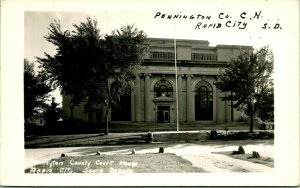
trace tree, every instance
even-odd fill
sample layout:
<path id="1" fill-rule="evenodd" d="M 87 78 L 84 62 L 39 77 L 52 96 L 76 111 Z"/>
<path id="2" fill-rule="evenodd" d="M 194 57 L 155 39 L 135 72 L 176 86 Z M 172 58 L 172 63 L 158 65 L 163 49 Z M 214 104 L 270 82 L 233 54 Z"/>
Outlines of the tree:
<path id="1" fill-rule="evenodd" d="M 30 119 L 32 119 L 36 118 L 41 111 L 41 109 L 49 96 L 48 93 L 52 91 L 50 86 L 47 83 L 45 77 L 42 73 L 38 74 L 35 73 L 34 68 L 34 64 L 29 62 L 28 60 L 24 59 L 24 115 L 25 123 L 29 123 Z"/>
<path id="2" fill-rule="evenodd" d="M 272 85 L 269 89 L 268 87 L 269 91 L 267 92 L 263 95 L 262 96 L 260 104 L 258 104 L 257 111 L 257 115 L 261 120 L 266 121 L 274 121 L 274 89 Z"/>
<path id="3" fill-rule="evenodd" d="M 233 107 L 238 110 L 243 111 L 249 116 L 250 120 L 250 132 L 253 132 L 253 123 L 254 117 L 258 109 L 263 107 L 265 102 L 268 97 L 272 97 L 273 85 L 273 81 L 271 78 L 273 71 L 273 54 L 269 47 L 262 47 L 261 49 L 251 52 L 241 52 L 240 55 L 230 61 L 224 71 L 221 72 L 215 85 L 217 88 L 226 93 L 225 97 L 222 97 L 222 100 L 228 100 L 233 101 Z M 268 110 L 272 110 L 271 108 Z"/>
<path id="4" fill-rule="evenodd" d="M 138 68 L 142 61 L 143 53 L 145 49 L 144 43 L 146 39 L 145 33 L 132 26 L 123 26 L 121 29 L 113 31 L 111 35 L 101 35 L 100 31 L 97 27 L 97 21 L 87 17 L 86 22 L 82 22 L 78 25 L 74 24 L 74 31 L 62 31 L 59 21 L 50 24 L 48 35 L 44 37 L 57 47 L 57 53 L 53 56 L 45 53 L 46 58 L 37 58 L 42 65 L 42 67 L 49 80 L 56 86 L 60 87 L 63 94 L 73 96 L 70 103 L 71 109 L 81 103 L 85 103 L 85 111 L 90 114 L 95 111 L 101 109 L 105 111 L 105 118 L 106 124 L 104 133 L 109 134 L 108 125 L 109 113 L 113 105 L 118 105 L 121 96 L 132 90 L 137 68 Z M 91 122 L 91 116 L 89 116 L 89 122 Z"/>
<path id="5" fill-rule="evenodd" d="M 43 111 L 41 115 L 42 117 L 45 121 L 45 125 L 47 126 L 51 125 L 55 125 L 55 124 L 62 116 L 62 110 L 59 106 L 59 103 L 56 103 L 54 100 L 54 96 L 50 105 L 45 103 L 44 104 L 42 109 Z"/>

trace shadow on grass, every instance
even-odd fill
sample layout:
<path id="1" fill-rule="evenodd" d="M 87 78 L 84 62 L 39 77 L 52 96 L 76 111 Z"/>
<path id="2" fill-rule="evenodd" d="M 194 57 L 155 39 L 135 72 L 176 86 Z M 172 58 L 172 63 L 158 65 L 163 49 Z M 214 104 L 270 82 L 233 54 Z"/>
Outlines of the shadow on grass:
<path id="1" fill-rule="evenodd" d="M 56 147 L 68 147 L 73 146 L 71 147 L 82 146 L 104 145 L 110 145 L 134 143 L 145 143 L 146 141 L 145 137 L 147 134 L 138 133 L 136 134 L 120 134 L 112 135 L 114 134 L 108 135 L 97 134 L 83 135 L 62 135 L 45 136 L 35 137 L 35 139 L 26 140 L 25 143 L 25 148 L 38 148 L 49 147 L 47 148 Z"/>
<path id="2" fill-rule="evenodd" d="M 98 137 L 98 135 L 93 135 L 95 136 L 89 135 L 91 136 L 78 137 L 78 136 L 75 138 L 71 138 L 59 140 L 55 139 L 57 140 L 51 140 L 51 138 L 49 135 L 50 139 L 45 139 L 40 142 L 36 141 L 39 143 L 30 144 L 26 144 L 25 147 L 26 148 L 32 148 L 41 146 L 39 145 L 47 144 L 51 145 L 52 144 L 57 144 L 62 143 L 67 141 L 71 141 L 85 139 L 94 137 Z M 34 141 L 42 138 L 38 137 L 35 136 L 36 139 L 25 140 L 28 142 L 29 141 Z"/>
<path id="3" fill-rule="evenodd" d="M 109 135 L 97 134 L 73 135 L 60 135 L 42 136 L 26 137 L 25 142 L 25 148 L 43 148 L 66 147 L 82 147 L 97 146 L 112 145 L 116 146 L 121 145 L 136 144 L 145 145 L 149 142 L 147 135 L 149 133 L 113 133 Z M 154 134 L 154 140 L 162 136 L 160 135 L 165 135 L 166 138 L 162 139 L 158 139 L 162 141 L 166 146 L 169 142 L 171 144 L 178 143 L 182 144 L 183 143 L 187 145 L 189 144 L 198 145 L 204 144 L 209 146 L 220 147 L 238 145 L 241 143 L 246 144 L 273 144 L 273 139 L 256 139 L 230 140 L 226 141 L 221 139 L 219 140 L 206 140 L 207 138 L 201 133 L 172 133 Z"/>

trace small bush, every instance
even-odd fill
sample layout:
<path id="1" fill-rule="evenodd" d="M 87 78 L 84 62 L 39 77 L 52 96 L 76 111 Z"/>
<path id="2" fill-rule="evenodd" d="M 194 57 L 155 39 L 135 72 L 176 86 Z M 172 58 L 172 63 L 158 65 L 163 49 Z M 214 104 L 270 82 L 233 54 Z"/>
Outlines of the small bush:
<path id="1" fill-rule="evenodd" d="M 274 133 L 272 132 L 266 132 L 268 131 L 260 132 L 253 132 L 253 133 L 241 131 L 239 132 L 230 132 L 225 135 L 225 133 L 219 133 L 217 134 L 217 138 L 214 138 L 214 140 L 218 139 L 225 140 L 236 140 L 253 139 L 273 139 L 274 137 Z M 212 139 L 213 140 L 211 135 L 210 134 L 210 139 Z"/>
<path id="2" fill-rule="evenodd" d="M 149 132 L 146 137 L 146 142 L 151 143 L 152 143 L 154 139 L 153 134 L 154 133 Z"/>
<path id="3" fill-rule="evenodd" d="M 212 130 L 210 133 L 210 139 L 212 140 L 216 140 L 218 138 L 218 134 L 216 130 Z"/>

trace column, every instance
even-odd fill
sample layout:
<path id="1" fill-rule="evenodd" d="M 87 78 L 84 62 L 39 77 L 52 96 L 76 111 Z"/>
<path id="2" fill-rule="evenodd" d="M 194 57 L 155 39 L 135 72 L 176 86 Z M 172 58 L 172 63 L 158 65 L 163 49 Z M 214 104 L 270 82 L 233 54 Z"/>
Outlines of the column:
<path id="1" fill-rule="evenodd" d="M 141 104 L 140 106 L 140 75 L 138 74 L 135 81 L 135 114 L 136 116 L 135 121 L 139 122 L 141 121 L 140 108 Z"/>
<path id="2" fill-rule="evenodd" d="M 179 118 L 179 122 L 181 122 L 183 118 L 182 109 L 182 97 L 183 99 L 182 94 L 182 75 L 178 75 L 178 81 L 177 79 L 178 84 L 177 88 L 178 92 L 177 90 L 178 94 L 178 110 Z"/>
<path id="3" fill-rule="evenodd" d="M 194 75 L 186 75 L 187 77 L 187 105 L 186 103 L 187 109 L 187 122 L 189 122 L 193 121 L 193 115 L 192 113 L 193 109 L 191 109 L 195 106 L 192 103 L 193 100 L 192 99 L 193 95 L 192 97 L 192 91 L 191 80 L 193 76 Z"/>
<path id="4" fill-rule="evenodd" d="M 144 89 L 145 89 L 144 93 L 145 95 L 145 101 L 144 105 L 145 111 L 145 120 L 146 122 L 150 122 L 151 120 L 151 113 L 150 109 L 151 111 L 150 100 L 150 78 L 151 74 L 144 74 L 145 76 L 145 84 Z"/>
<path id="5" fill-rule="evenodd" d="M 226 104 L 227 118 L 227 122 L 232 122 L 231 115 L 231 111 L 232 113 L 231 108 L 231 101 L 226 101 L 227 105 Z M 227 91 L 227 96 L 230 95 L 229 91 L 228 93 Z"/>

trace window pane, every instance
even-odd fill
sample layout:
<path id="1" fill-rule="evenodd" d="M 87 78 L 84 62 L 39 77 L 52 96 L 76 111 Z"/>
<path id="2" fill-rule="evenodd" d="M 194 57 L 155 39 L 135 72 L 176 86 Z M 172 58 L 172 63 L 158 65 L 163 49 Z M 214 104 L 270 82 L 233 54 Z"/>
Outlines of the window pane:
<path id="1" fill-rule="evenodd" d="M 173 88 L 171 84 L 171 83 L 166 80 L 161 80 L 157 82 L 154 87 L 155 97 L 172 97 L 173 92 Z"/>

